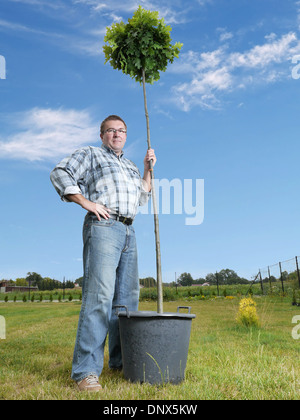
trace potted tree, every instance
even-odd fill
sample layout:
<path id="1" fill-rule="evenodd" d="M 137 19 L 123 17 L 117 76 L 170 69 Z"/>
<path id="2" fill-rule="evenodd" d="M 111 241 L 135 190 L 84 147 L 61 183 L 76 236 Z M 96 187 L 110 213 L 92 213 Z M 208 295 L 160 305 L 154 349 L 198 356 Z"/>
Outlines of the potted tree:
<path id="1" fill-rule="evenodd" d="M 186 314 L 179 313 L 179 307 L 176 313 L 163 313 L 162 275 L 158 212 L 155 189 L 153 168 L 150 162 L 156 250 L 157 296 L 157 312 L 138 311 L 134 313 L 127 310 L 119 312 L 121 343 L 122 347 L 124 376 L 131 380 L 143 382 L 160 383 L 168 381 L 178 383 L 183 379 L 186 362 L 191 325 L 191 319 L 196 317 L 190 313 Z M 124 74 L 129 75 L 137 82 L 143 86 L 144 103 L 147 132 L 147 147 L 151 148 L 149 115 L 148 111 L 146 91 L 146 83 L 151 84 L 160 79 L 160 72 L 166 71 L 168 64 L 173 62 L 178 57 L 183 44 L 177 42 L 174 46 L 170 35 L 172 28 L 166 25 L 163 19 L 159 19 L 159 12 L 146 10 L 140 6 L 126 25 L 124 22 L 116 23 L 107 28 L 103 50 L 106 58 L 105 63 L 109 62 L 114 69 L 121 70 Z M 171 321 L 176 323 L 173 326 L 169 325 Z M 175 357 L 169 358 L 176 353 Z"/>

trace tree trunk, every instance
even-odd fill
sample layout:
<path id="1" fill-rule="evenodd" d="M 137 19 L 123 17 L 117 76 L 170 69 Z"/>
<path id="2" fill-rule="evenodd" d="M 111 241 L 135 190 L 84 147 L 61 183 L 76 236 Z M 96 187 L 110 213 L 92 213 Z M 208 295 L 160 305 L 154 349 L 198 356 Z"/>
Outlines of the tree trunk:
<path id="1" fill-rule="evenodd" d="M 163 313 L 163 299 L 162 282 L 161 259 L 160 245 L 159 224 L 157 205 L 155 189 L 154 180 L 154 174 L 153 170 L 152 161 L 150 161 L 151 179 L 151 185 L 152 197 L 154 216 L 155 238 L 156 246 L 156 259 L 157 281 L 157 313 Z M 151 147 L 150 136 L 150 130 L 149 117 L 147 103 L 146 90 L 145 75 L 145 71 L 143 68 L 143 84 L 144 100 L 145 112 L 147 127 L 147 139 L 148 149 L 152 148 Z"/>

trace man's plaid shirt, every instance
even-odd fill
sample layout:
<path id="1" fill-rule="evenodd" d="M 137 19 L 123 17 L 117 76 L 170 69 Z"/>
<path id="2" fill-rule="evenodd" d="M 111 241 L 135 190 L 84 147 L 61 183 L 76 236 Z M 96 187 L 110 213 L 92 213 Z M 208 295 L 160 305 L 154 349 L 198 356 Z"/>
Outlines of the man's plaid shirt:
<path id="1" fill-rule="evenodd" d="M 68 201 L 65 196 L 69 194 L 81 194 L 90 201 L 104 205 L 114 213 L 126 217 L 133 219 L 137 212 L 137 206 L 146 204 L 151 194 L 144 190 L 141 175 L 136 165 L 129 160 L 123 157 L 123 153 L 118 157 L 111 149 L 102 144 L 101 148 L 88 146 L 75 151 L 70 157 L 64 159 L 55 167 L 50 176 L 53 185 L 63 201 Z"/>

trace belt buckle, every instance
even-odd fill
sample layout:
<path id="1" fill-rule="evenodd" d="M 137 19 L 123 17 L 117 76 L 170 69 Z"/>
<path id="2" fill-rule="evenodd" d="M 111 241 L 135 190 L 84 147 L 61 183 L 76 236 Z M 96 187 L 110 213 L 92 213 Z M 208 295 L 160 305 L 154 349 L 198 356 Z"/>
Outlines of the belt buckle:
<path id="1" fill-rule="evenodd" d="M 126 225 L 127 223 L 126 224 L 127 217 L 123 217 L 122 223 Z"/>

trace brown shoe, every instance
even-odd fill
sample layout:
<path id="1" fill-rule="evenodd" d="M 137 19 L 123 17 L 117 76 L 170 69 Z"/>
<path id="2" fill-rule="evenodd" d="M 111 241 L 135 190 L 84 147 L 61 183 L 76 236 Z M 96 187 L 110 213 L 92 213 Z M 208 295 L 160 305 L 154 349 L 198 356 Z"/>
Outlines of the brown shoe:
<path id="1" fill-rule="evenodd" d="M 77 384 L 80 392 L 81 391 L 86 391 L 93 392 L 97 392 L 102 390 L 102 388 L 98 381 L 98 377 L 94 375 L 90 375 L 79 382 L 77 382 Z"/>

